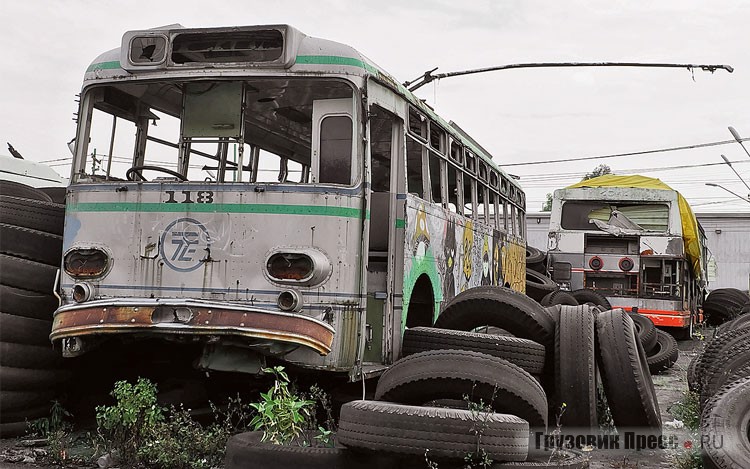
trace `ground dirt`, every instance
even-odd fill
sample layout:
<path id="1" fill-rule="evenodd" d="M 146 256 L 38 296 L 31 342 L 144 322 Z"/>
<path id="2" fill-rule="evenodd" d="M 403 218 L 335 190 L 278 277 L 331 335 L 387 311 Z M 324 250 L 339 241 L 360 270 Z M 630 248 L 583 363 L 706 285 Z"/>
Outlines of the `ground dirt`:
<path id="1" fill-rule="evenodd" d="M 675 455 L 686 451 L 684 446 L 692 444 L 693 439 L 688 430 L 670 425 L 676 418 L 672 413 L 673 405 L 682 400 L 687 389 L 686 370 L 691 359 L 702 350 L 704 342 L 698 339 L 679 342 L 680 355 L 678 361 L 671 369 L 653 377 L 664 427 L 663 434 L 674 447 L 669 449 L 647 449 L 627 451 L 623 449 L 616 451 L 609 449 L 594 449 L 589 453 L 591 469 L 617 469 L 672 468 L 676 467 L 673 459 Z M 97 467 L 96 463 L 85 466 L 44 464 L 45 454 L 51 449 L 47 446 L 30 446 L 22 439 L 2 439 L 0 443 L 0 469 L 29 469 L 34 467 L 49 468 L 68 467 L 66 468 Z M 78 439 L 78 446 L 85 446 L 86 438 L 84 433 L 75 434 Z M 703 333 L 710 334 L 710 330 Z M 88 450 L 79 448 L 80 451 Z"/>

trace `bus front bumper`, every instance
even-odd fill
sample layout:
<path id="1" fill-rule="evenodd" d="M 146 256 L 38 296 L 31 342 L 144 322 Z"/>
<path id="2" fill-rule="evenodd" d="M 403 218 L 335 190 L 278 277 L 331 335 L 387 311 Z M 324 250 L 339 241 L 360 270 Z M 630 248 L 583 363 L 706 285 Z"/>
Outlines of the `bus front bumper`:
<path id="1" fill-rule="evenodd" d="M 54 343 L 62 341 L 64 356 L 77 356 L 88 351 L 83 346 L 90 338 L 94 341 L 115 335 L 125 335 L 150 338 L 179 339 L 245 338 L 248 342 L 275 343 L 309 347 L 321 355 L 327 355 L 331 350 L 334 333 L 333 327 L 323 321 L 304 315 L 235 304 L 191 300 L 121 299 L 94 301 L 60 307 L 55 313 L 50 340 Z"/>

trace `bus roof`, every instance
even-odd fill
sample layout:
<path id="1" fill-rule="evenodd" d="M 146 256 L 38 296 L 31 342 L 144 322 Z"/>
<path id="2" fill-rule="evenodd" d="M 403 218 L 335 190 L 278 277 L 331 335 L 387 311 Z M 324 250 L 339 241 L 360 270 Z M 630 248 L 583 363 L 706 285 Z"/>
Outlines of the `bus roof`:
<path id="1" fill-rule="evenodd" d="M 304 75 L 326 73 L 361 77 L 362 82 L 370 77 L 391 89 L 456 136 L 464 145 L 481 158 L 495 170 L 504 175 L 511 184 L 521 189 L 520 185 L 497 165 L 488 152 L 455 123 L 444 120 L 435 111 L 379 66 L 351 46 L 329 40 L 308 36 L 289 25 L 273 25 L 211 28 L 187 28 L 177 24 L 147 30 L 129 31 L 124 34 L 121 47 L 106 52 L 98 56 L 87 69 L 84 76 L 84 88 L 95 83 L 133 79 L 137 76 L 153 78 L 176 77 L 206 77 L 206 69 L 221 70 L 223 77 L 254 75 L 260 70 L 265 72 L 276 71 L 283 75 Z M 137 37 L 157 37 L 172 38 L 179 34 L 230 34 L 238 32 L 277 30 L 282 31 L 287 41 L 285 48 L 286 58 L 269 65 L 252 64 L 239 68 L 239 62 L 191 64 L 169 67 L 165 59 L 161 65 L 148 64 L 142 67 L 129 63 L 127 55 L 130 42 Z"/>

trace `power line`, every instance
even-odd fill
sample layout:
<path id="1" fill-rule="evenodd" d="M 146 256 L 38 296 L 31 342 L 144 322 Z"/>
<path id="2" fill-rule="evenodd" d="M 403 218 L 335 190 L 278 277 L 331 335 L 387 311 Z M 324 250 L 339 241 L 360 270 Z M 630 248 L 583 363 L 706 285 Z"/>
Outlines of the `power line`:
<path id="1" fill-rule="evenodd" d="M 500 164 L 501 167 L 528 166 L 532 165 L 551 164 L 557 163 L 604 159 L 615 158 L 619 157 L 643 155 L 666 152 L 686 150 L 737 143 L 737 140 L 729 140 L 674 147 L 616 154 L 595 156 L 572 158 L 553 160 L 537 161 L 520 163 Z M 750 138 L 743 138 L 742 141 L 750 140 Z"/>

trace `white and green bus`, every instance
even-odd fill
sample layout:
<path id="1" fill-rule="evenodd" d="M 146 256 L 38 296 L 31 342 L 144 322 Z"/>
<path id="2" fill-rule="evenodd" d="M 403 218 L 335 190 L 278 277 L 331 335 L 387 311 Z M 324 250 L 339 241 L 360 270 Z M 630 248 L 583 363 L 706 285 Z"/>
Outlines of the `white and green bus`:
<path id="1" fill-rule="evenodd" d="M 399 357 L 403 328 L 433 324 L 443 304 L 459 292 L 480 285 L 502 285 L 525 291 L 525 196 L 518 184 L 491 161 L 491 156 L 460 127 L 439 117 L 430 107 L 356 50 L 343 44 L 307 36 L 289 25 L 189 29 L 177 26 L 124 33 L 121 47 L 100 55 L 86 71 L 80 99 L 71 182 L 68 188 L 62 266 L 57 289 L 62 304 L 55 313 L 51 339 L 68 358 L 88 353 L 110 340 L 135 345 L 142 339 L 187 344 L 199 369 L 254 372 L 271 360 L 308 369 L 347 374 L 351 380 L 376 375 Z"/>

